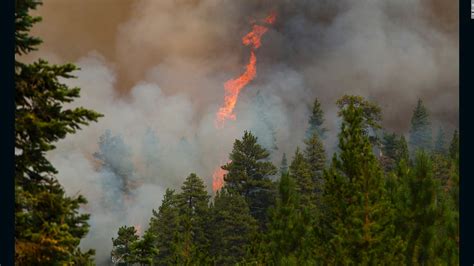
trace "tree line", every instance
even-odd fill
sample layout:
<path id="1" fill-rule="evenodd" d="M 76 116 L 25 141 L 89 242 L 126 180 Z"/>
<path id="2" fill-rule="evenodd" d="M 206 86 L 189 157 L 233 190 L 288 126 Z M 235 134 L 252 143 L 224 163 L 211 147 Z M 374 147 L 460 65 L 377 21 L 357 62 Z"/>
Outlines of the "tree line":
<path id="1" fill-rule="evenodd" d="M 279 168 L 269 161 L 270 153 L 258 143 L 258 137 L 246 131 L 241 139 L 236 139 L 228 163 L 221 167 L 228 172 L 224 176 L 224 185 L 212 200 L 202 179 L 193 173 L 188 176 L 179 191 L 168 189 L 158 210 L 153 210 L 148 228 L 140 238 L 134 226 L 122 226 L 113 240 L 112 260 L 118 264 L 163 265 L 420 265 L 458 265 L 459 239 L 458 211 L 459 171 L 459 137 L 456 130 L 448 144 L 442 131 L 433 142 L 430 118 L 423 102 L 419 100 L 412 116 L 408 143 L 403 135 L 385 132 L 380 125 L 381 108 L 363 97 L 346 95 L 338 99 L 339 116 L 342 121 L 338 138 L 338 149 L 329 161 L 326 156 L 323 140 L 327 131 L 324 127 L 324 114 L 317 98 L 314 103 L 303 148 L 296 147 L 290 163 L 284 154 Z"/>
<path id="2" fill-rule="evenodd" d="M 342 122 L 338 140 L 338 148 L 331 159 L 326 158 L 326 151 L 322 141 L 328 132 L 324 127 L 324 116 L 319 102 L 315 100 L 303 147 L 297 148 L 292 156 L 284 155 L 278 167 L 269 161 L 270 152 L 260 145 L 256 136 L 248 132 L 235 142 L 227 164 L 221 167 L 226 171 L 224 186 L 213 198 L 209 195 L 202 179 L 195 174 L 190 174 L 179 191 L 168 189 L 159 208 L 153 211 L 147 231 L 140 237 L 133 226 L 121 226 L 112 242 L 112 260 L 119 264 L 166 265 L 180 264 L 191 265 L 337 265 L 372 264 L 447 265 L 458 264 L 459 240 L 459 136 L 455 130 L 449 142 L 441 129 L 433 142 L 429 113 L 420 99 L 412 116 L 408 142 L 402 135 L 386 132 L 380 127 L 381 111 L 377 105 L 359 96 L 344 96 L 336 102 Z M 15 265 L 93 265 L 94 250 L 80 250 L 79 244 L 89 231 L 89 215 L 78 212 L 80 206 L 88 202 L 82 195 L 68 196 L 56 177 L 57 171 L 46 157 L 46 153 L 54 149 L 55 142 L 99 119 L 103 115 L 84 108 L 64 108 L 80 96 L 80 88 L 71 88 L 60 81 L 71 78 L 76 68 L 73 64 L 53 65 L 41 59 L 30 64 L 21 62 L 20 57 L 37 49 L 42 40 L 29 34 L 31 27 L 42 19 L 28 14 L 42 3 L 38 0 L 15 0 L 15 7 L 15 177 Z M 133 181 L 126 178 L 129 168 L 125 165 L 120 171 L 132 187 Z M 93 156 L 103 160 L 104 154 L 99 152 Z"/>

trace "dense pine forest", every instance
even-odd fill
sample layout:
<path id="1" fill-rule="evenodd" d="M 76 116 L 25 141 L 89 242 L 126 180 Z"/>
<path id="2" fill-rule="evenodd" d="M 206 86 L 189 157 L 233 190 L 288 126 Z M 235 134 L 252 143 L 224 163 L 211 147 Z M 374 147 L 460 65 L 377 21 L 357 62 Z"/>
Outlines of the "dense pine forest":
<path id="1" fill-rule="evenodd" d="M 260 145 L 257 138 L 250 132 L 245 132 L 242 138 L 235 141 L 228 163 L 221 167 L 228 172 L 224 176 L 225 184 L 213 198 L 209 195 L 202 179 L 193 173 L 188 176 L 179 191 L 168 189 L 159 208 L 154 210 L 147 229 L 140 238 L 134 225 L 120 227 L 113 241 L 112 260 L 116 263 L 151 265 L 384 265 L 458 265 L 459 229 L 458 225 L 459 145 L 458 133 L 454 131 L 449 144 L 442 130 L 432 142 L 430 119 L 427 111 L 420 99 L 413 113 L 408 143 L 403 136 L 384 132 L 380 125 L 381 111 L 377 105 L 358 96 L 343 96 L 337 103 L 342 121 L 337 152 L 328 160 L 322 141 L 325 132 L 323 112 L 316 98 L 303 147 L 297 147 L 288 165 L 286 154 L 278 167 L 269 162 L 269 152 Z"/>
<path id="2" fill-rule="evenodd" d="M 329 133 L 325 126 L 325 116 L 318 99 L 314 100 L 302 146 L 283 156 L 279 165 L 270 162 L 270 152 L 261 145 L 257 136 L 249 131 L 242 132 L 242 137 L 234 142 L 226 164 L 220 167 L 225 171 L 223 187 L 211 196 L 203 178 L 191 172 L 179 189 L 167 189 L 161 203 L 157 202 L 148 225 L 140 234 L 134 225 L 122 225 L 111 242 L 111 262 L 121 265 L 457 265 L 459 261 L 459 136 L 457 131 L 445 132 L 441 127 L 434 135 L 430 115 L 421 98 L 414 107 L 410 130 L 404 134 L 390 133 L 381 126 L 383 110 L 376 103 L 359 96 L 344 95 L 335 103 L 341 120 L 336 150 L 330 158 L 323 142 Z M 56 178 L 57 171 L 46 158 L 46 153 L 55 148 L 54 143 L 92 122 L 98 121 L 102 114 L 84 108 L 64 109 L 65 105 L 79 97 L 80 89 L 67 87 L 60 80 L 73 78 L 74 65 L 52 65 L 42 59 L 29 65 L 16 59 L 15 64 L 16 107 L 15 130 L 15 256 L 17 265 L 93 265 L 94 251 L 79 249 L 80 240 L 87 236 L 89 215 L 78 211 L 88 201 L 81 195 L 68 196 Z M 28 14 L 41 2 L 34 0 L 17 0 L 15 16 L 16 30 L 16 55 L 20 57 L 36 49 L 42 40 L 28 35 L 32 25 L 41 19 Z"/>

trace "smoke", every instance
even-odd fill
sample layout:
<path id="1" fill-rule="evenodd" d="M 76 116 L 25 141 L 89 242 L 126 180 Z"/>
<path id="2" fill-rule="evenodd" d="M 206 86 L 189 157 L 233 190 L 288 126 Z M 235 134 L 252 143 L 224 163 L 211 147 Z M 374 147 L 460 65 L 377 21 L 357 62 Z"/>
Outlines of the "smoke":
<path id="1" fill-rule="evenodd" d="M 74 62 L 81 67 L 77 79 L 65 81 L 70 85 L 82 88 L 81 97 L 74 105 L 93 109 L 106 115 L 99 121 L 58 143 L 57 149 L 47 154 L 60 173 L 58 177 L 69 194 L 82 193 L 90 202 L 83 210 L 91 214 L 91 231 L 81 244 L 85 248 L 97 249 L 97 263 L 106 264 L 114 237 L 120 225 L 139 225 L 145 230 L 152 210 L 158 208 L 166 187 L 179 188 L 183 180 L 193 171 L 203 178 L 210 190 L 212 186 L 212 173 L 218 165 L 226 162 L 234 140 L 242 136 L 244 130 L 250 130 L 258 136 L 259 142 L 272 152 L 272 161 L 278 164 L 284 151 L 290 159 L 297 145 L 301 146 L 309 115 L 309 107 L 316 96 L 320 99 L 329 131 L 325 147 L 331 150 L 335 145 L 338 122 L 334 100 L 346 93 L 362 95 L 379 103 L 382 107 L 385 129 L 399 133 L 408 133 L 410 117 L 419 96 L 430 111 L 434 126 L 443 125 L 447 132 L 458 126 L 458 65 L 457 4 L 439 0 L 401 0 L 317 1 L 259 0 L 231 1 L 227 0 L 133 1 L 70 1 L 66 4 L 59 1 L 46 0 L 37 13 L 45 19 L 33 31 L 45 41 L 39 51 L 28 56 L 25 60 L 43 57 L 55 63 Z M 215 114 L 224 99 L 224 81 L 241 74 L 248 59 L 248 48 L 241 45 L 241 37 L 250 30 L 251 21 L 264 18 L 273 9 L 278 15 L 275 25 L 269 28 L 257 53 L 257 77 L 241 92 L 235 111 L 237 121 L 229 121 L 223 129 L 216 130 L 214 126 Z M 132 164 L 133 180 L 129 197 L 123 194 L 124 183 L 118 172 L 104 166 L 93 154 L 100 151 L 99 139 L 108 131 L 123 142 L 124 153 L 105 148 L 106 154 Z"/>

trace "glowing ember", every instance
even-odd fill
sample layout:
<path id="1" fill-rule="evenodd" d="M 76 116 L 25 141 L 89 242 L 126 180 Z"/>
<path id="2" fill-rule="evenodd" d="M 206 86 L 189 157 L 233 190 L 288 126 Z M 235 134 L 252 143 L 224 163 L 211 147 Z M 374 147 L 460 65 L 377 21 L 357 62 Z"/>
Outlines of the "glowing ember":
<path id="1" fill-rule="evenodd" d="M 242 38 L 242 43 L 247 46 L 251 47 L 249 62 L 246 67 L 246 71 L 237 78 L 227 81 L 224 85 L 225 90 L 224 103 L 217 112 L 216 123 L 216 128 L 222 128 L 225 121 L 229 119 L 233 120 L 237 119 L 233 111 L 238 99 L 238 96 L 240 92 L 249 82 L 255 78 L 256 74 L 256 63 L 257 61 L 255 51 L 257 49 L 261 46 L 261 37 L 268 31 L 267 27 L 259 25 L 253 25 L 252 30 Z M 273 12 L 263 20 L 264 23 L 269 24 L 273 24 L 276 19 L 276 14 Z"/>
<path id="2" fill-rule="evenodd" d="M 212 178 L 213 176 L 213 185 L 212 183 L 213 191 L 215 192 L 221 189 L 224 184 L 224 175 L 228 172 L 219 167 L 214 171 Z"/>

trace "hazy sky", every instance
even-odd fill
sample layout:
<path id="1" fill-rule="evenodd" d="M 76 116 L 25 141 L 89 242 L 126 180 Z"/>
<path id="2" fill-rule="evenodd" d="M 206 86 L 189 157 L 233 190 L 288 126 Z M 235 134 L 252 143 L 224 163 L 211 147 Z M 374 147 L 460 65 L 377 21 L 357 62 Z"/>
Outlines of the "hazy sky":
<path id="1" fill-rule="evenodd" d="M 316 96 L 321 100 L 330 134 L 325 145 L 329 151 L 334 146 L 338 125 L 335 104 L 336 99 L 346 93 L 358 94 L 376 101 L 383 109 L 384 125 L 388 130 L 407 134 L 410 117 L 419 97 L 423 99 L 430 112 L 435 127 L 442 125 L 449 136 L 458 125 L 458 1 L 434 0 L 240 0 L 44 0 L 44 5 L 36 12 L 44 18 L 32 31 L 44 40 L 39 51 L 28 56 L 28 61 L 42 56 L 54 63 L 73 62 L 82 68 L 76 74 L 78 78 L 67 83 L 82 88 L 80 101 L 74 103 L 105 113 L 105 118 L 57 144 L 58 149 L 48 155 L 59 171 L 59 178 L 69 193 L 82 192 L 91 202 L 86 208 L 91 214 L 91 234 L 83 242 L 83 246 L 97 249 L 97 258 L 99 263 L 107 258 L 111 247 L 110 239 L 122 223 L 136 223 L 145 228 L 152 208 L 158 208 L 165 188 L 178 186 L 190 172 L 197 172 L 210 186 L 212 172 L 226 160 L 235 138 L 240 138 L 245 130 L 252 130 L 266 148 L 276 144 L 279 148 L 272 153 L 272 161 L 278 162 L 285 151 L 291 160 L 295 147 L 300 145 L 307 125 L 308 107 Z M 137 174 L 142 182 L 131 205 L 120 212 L 113 212 L 99 203 L 113 183 L 104 186 L 103 180 L 114 180 L 110 173 L 101 172 L 92 158 L 98 147 L 98 138 L 108 129 L 121 136 L 130 149 Z M 262 45 L 257 52 L 257 78 L 242 91 L 235 110 L 238 119 L 221 130 L 214 129 L 215 114 L 224 97 L 224 82 L 241 74 L 248 59 L 249 49 L 241 45 L 241 37 L 250 30 L 252 21 L 263 18 L 272 10 L 277 11 L 277 20 L 262 40 Z M 148 169 L 143 163 L 152 156 L 144 147 L 150 146 L 149 131 L 157 140 L 156 167 Z"/>

